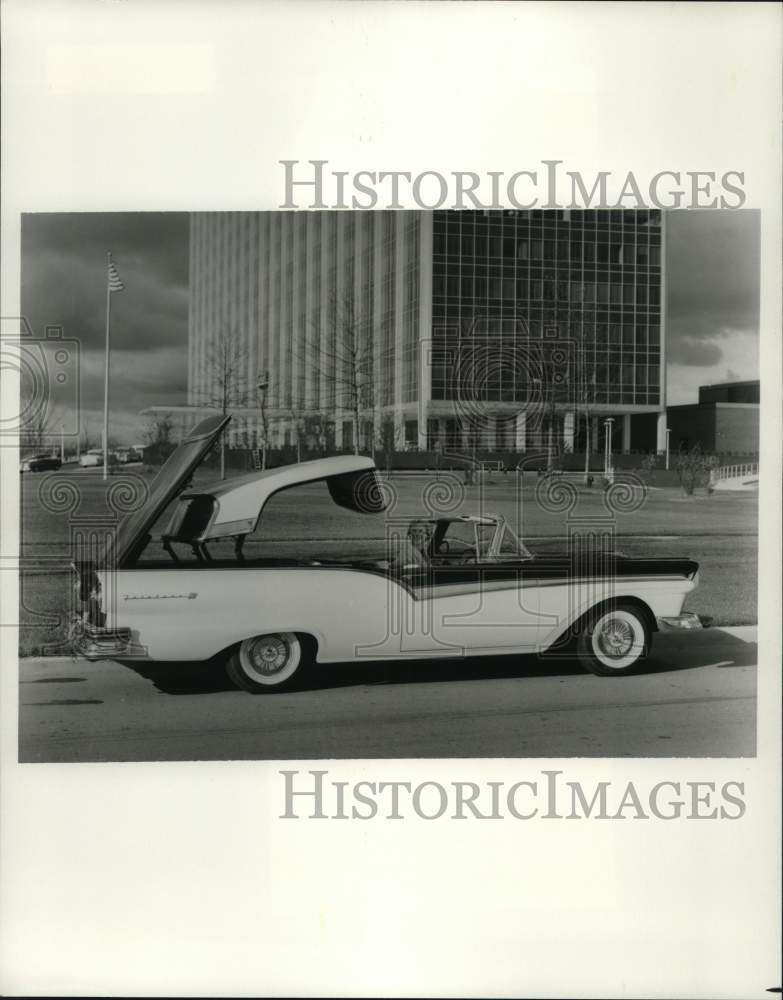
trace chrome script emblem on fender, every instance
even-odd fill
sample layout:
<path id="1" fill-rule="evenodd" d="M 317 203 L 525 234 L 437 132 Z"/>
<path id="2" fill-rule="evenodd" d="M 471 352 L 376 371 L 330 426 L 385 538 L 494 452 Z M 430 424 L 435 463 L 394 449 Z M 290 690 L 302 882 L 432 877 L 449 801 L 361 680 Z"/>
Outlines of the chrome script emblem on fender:
<path id="1" fill-rule="evenodd" d="M 132 600 L 149 600 L 172 599 L 184 599 L 191 600 L 197 598 L 197 592 L 191 592 L 180 594 L 123 594 L 123 599 L 127 601 Z"/>

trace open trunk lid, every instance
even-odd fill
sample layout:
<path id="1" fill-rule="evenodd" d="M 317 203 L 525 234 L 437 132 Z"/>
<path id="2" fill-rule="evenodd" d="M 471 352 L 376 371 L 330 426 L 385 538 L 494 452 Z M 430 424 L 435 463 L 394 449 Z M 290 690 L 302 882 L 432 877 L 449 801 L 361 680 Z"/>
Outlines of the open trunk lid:
<path id="1" fill-rule="evenodd" d="M 126 517 L 119 527 L 111 551 L 107 553 L 106 565 L 118 568 L 133 562 L 146 543 L 148 532 L 171 501 L 187 487 L 194 472 L 218 439 L 231 419 L 229 415 L 216 415 L 205 419 L 195 426 L 165 462 L 152 483 L 147 501 L 141 508 Z"/>
<path id="2" fill-rule="evenodd" d="M 139 509 L 127 515 L 119 525 L 113 538 L 100 553 L 90 553 L 85 562 L 85 553 L 74 552 L 74 566 L 80 576 L 88 580 L 95 569 L 106 570 L 121 568 L 133 563 L 146 543 L 149 531 L 171 501 L 188 486 L 194 472 L 218 439 L 231 419 L 230 415 L 215 415 L 207 418 L 198 423 L 171 454 L 151 483 L 147 500 Z"/>

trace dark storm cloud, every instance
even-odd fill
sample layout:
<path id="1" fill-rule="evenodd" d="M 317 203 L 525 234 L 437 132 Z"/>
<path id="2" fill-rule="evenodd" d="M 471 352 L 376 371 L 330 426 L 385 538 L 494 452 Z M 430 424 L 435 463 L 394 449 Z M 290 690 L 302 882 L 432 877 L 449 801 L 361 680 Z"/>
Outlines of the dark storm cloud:
<path id="1" fill-rule="evenodd" d="M 38 254 L 56 250 L 68 259 L 103 260 L 107 250 L 155 273 L 163 284 L 186 286 L 188 281 L 188 215 L 184 213 L 57 213 L 25 214 L 22 223 L 22 253 L 32 259 Z"/>
<path id="2" fill-rule="evenodd" d="M 185 403 L 187 384 L 186 347 L 176 346 L 155 352 L 152 362 L 148 353 L 131 351 L 111 351 L 111 395 L 113 407 L 136 413 L 151 405 L 176 405 Z M 90 409 L 103 407 L 104 352 L 93 352 L 82 358 L 81 371 L 82 401 L 85 408 Z"/>
<path id="3" fill-rule="evenodd" d="M 85 259 L 75 255 L 67 255 L 59 249 L 38 252 L 32 265 L 22 270 L 22 310 L 36 335 L 42 336 L 47 325 L 63 326 L 64 335 L 80 339 L 83 350 L 102 349 L 105 341 L 106 253 L 94 253 Z M 182 342 L 186 338 L 188 292 L 187 285 L 164 283 L 157 272 L 147 268 L 143 259 L 135 261 L 121 253 L 114 253 L 113 258 L 125 286 L 125 290 L 112 294 L 112 342 L 114 346 L 130 350 L 151 349 Z"/>
<path id="4" fill-rule="evenodd" d="M 112 296 L 112 343 L 120 349 L 149 349 L 186 342 L 188 279 L 188 217 L 182 213 L 121 214 L 53 215 L 23 216 L 21 308 L 36 335 L 42 335 L 46 325 L 62 325 L 66 336 L 79 338 L 84 351 L 103 347 L 105 330 L 106 254 L 110 249 L 126 289 Z"/>
<path id="5" fill-rule="evenodd" d="M 667 273 L 669 333 L 669 360 L 673 363 L 711 365 L 722 358 L 721 340 L 735 333 L 757 331 L 759 320 L 759 264 L 760 216 L 757 211 L 679 211 L 670 213 L 667 220 L 668 238 Z M 699 357 L 700 344 L 705 352 Z"/>
<path id="6" fill-rule="evenodd" d="M 47 326 L 62 326 L 64 336 L 80 341 L 82 404 L 86 409 L 102 406 L 106 292 L 106 253 L 110 250 L 125 287 L 111 296 L 112 369 L 111 392 L 112 412 L 132 414 L 153 403 L 185 402 L 188 301 L 188 215 L 183 213 L 73 213 L 25 215 L 22 220 L 21 310 L 36 336 L 43 337 Z"/>

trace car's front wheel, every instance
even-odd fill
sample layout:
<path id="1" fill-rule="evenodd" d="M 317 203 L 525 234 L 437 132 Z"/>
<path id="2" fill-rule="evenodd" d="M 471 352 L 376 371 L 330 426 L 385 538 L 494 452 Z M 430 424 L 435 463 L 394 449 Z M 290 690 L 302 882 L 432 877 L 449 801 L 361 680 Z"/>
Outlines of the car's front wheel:
<path id="1" fill-rule="evenodd" d="M 578 657 L 581 664 L 596 675 L 607 676 L 628 672 L 647 656 L 651 642 L 650 630 L 641 611 L 632 605 L 618 605 L 617 607 L 598 611 L 589 618 L 585 628 L 579 636 L 577 646 Z"/>
<path id="2" fill-rule="evenodd" d="M 306 658 L 302 640 L 294 633 L 284 632 L 260 635 L 244 640 L 231 654 L 226 662 L 225 669 L 230 680 L 241 689 L 254 694 L 291 688 L 298 679 Z"/>

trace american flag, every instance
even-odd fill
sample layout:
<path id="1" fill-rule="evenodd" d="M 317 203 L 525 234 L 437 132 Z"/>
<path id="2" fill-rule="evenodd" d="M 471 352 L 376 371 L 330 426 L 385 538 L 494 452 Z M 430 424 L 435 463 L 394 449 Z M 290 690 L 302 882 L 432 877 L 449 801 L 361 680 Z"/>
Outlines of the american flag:
<path id="1" fill-rule="evenodd" d="M 108 266 L 108 287 L 110 292 L 120 291 L 124 289 L 124 285 L 120 277 L 117 269 L 113 262 L 109 261 Z"/>

